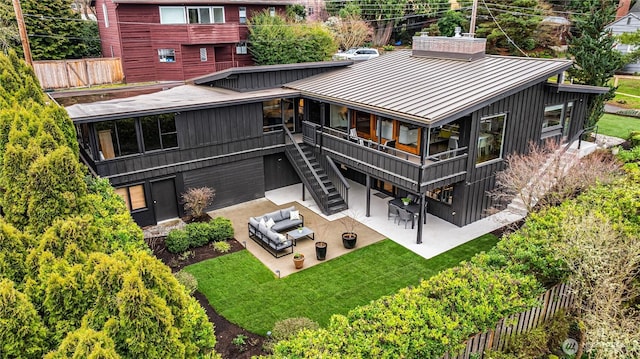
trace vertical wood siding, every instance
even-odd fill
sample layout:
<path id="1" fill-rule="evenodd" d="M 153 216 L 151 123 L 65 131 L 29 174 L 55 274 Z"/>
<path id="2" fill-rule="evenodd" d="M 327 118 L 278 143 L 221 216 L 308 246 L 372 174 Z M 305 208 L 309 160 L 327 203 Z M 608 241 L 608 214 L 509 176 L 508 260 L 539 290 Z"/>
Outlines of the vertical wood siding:
<path id="1" fill-rule="evenodd" d="M 212 208 L 220 208 L 255 199 L 264 197 L 265 188 L 264 177 L 264 170 L 262 157 L 257 157 L 232 163 L 185 172 L 183 175 L 185 189 L 207 186 L 216 190 L 216 196 Z"/>
<path id="2" fill-rule="evenodd" d="M 473 113 L 470 138 L 474 139 L 478 138 L 481 118 L 504 113 L 507 113 L 506 129 L 503 147 L 503 158 L 513 152 L 526 153 L 530 142 L 541 143 L 542 125 L 545 106 L 567 102 L 574 101 L 574 108 L 571 120 L 570 137 L 582 127 L 589 95 L 563 92 L 558 93 L 540 83 L 491 104 Z M 469 147 L 466 188 L 455 194 L 456 198 L 463 196 L 457 201 L 466 204 L 456 211 L 458 217 L 455 223 L 459 225 L 464 225 L 478 220 L 488 215 L 488 211 L 494 204 L 486 192 L 494 188 L 496 172 L 505 169 L 504 161 L 489 162 L 476 167 L 477 146 L 472 143 Z"/>

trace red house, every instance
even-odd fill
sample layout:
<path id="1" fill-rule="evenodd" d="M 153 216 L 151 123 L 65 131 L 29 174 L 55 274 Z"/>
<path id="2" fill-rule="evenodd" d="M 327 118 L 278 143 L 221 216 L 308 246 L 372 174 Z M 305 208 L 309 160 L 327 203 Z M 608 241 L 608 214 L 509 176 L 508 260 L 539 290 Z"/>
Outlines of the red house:
<path id="1" fill-rule="evenodd" d="M 183 80 L 234 67 L 253 65 L 247 46 L 248 29 L 247 20 L 255 13 L 267 10 L 274 14 L 279 13 L 284 14 L 286 6 L 293 4 L 293 0 L 219 0 L 215 1 L 193 0 L 97 0 L 95 3 L 104 57 L 121 57 L 126 82 Z"/>

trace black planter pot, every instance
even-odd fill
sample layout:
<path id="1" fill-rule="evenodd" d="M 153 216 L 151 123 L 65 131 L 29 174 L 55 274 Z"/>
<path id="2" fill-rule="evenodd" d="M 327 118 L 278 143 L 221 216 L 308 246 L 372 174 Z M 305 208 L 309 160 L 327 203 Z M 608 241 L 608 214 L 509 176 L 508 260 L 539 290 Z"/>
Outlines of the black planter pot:
<path id="1" fill-rule="evenodd" d="M 348 249 L 353 249 L 356 245 L 357 238 L 357 234 L 352 232 L 346 232 L 342 234 L 342 238 L 343 246 Z"/>
<path id="2" fill-rule="evenodd" d="M 327 243 L 322 241 L 319 241 L 315 243 L 315 247 L 316 255 L 317 260 L 325 260 L 327 251 Z"/>

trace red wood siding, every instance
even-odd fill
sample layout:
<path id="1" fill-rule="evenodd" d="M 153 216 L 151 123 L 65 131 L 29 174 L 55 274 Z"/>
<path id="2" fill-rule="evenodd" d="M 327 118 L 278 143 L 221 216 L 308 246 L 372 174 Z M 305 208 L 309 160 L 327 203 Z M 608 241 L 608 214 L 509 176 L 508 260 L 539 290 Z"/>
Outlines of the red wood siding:
<path id="1" fill-rule="evenodd" d="M 112 1 L 106 0 L 96 0 L 96 13 L 101 41 L 102 57 L 121 57 L 122 53 L 119 32 L 119 25 L 116 14 L 116 6 Z M 107 9 L 107 14 L 109 25 L 108 29 L 105 25 L 106 25 L 103 8 L 103 3 Z"/>
<path id="2" fill-rule="evenodd" d="M 115 55 L 119 54 L 122 59 L 124 75 L 127 82 L 183 80 L 217 71 L 233 66 L 253 65 L 250 55 L 235 55 L 235 43 L 246 41 L 248 33 L 247 25 L 239 24 L 239 5 L 225 5 L 225 24 L 168 25 L 160 24 L 159 10 L 158 5 L 130 4 L 121 4 L 115 5 L 109 0 L 97 0 L 97 12 L 100 20 L 102 3 L 106 3 L 113 13 L 109 15 L 110 29 L 101 29 L 104 56 L 110 56 L 111 52 L 110 47 L 113 46 Z M 176 62 L 159 62 L 158 49 L 175 49 Z M 249 19 L 254 14 L 268 7 L 262 6 L 246 6 Z M 200 47 L 207 48 L 207 62 L 200 61 Z M 285 6 L 276 6 L 277 13 L 284 13 Z M 215 2 L 207 5 L 216 6 Z M 104 27 L 103 20 L 100 25 Z"/>

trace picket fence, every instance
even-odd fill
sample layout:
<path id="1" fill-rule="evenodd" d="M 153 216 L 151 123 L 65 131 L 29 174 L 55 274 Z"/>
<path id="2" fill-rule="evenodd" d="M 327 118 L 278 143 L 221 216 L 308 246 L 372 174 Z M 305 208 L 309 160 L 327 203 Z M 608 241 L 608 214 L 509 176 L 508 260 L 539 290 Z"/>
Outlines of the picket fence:
<path id="1" fill-rule="evenodd" d="M 539 297 L 541 305 L 520 313 L 515 314 L 499 321 L 495 329 L 480 333 L 468 339 L 466 343 L 466 347 L 458 353 L 454 355 L 448 353 L 440 359 L 467 359 L 472 358 L 482 359 L 485 350 L 503 350 L 511 338 L 535 328 L 551 318 L 561 309 L 567 309 L 573 306 L 575 298 L 567 284 L 562 283 L 551 288 Z"/>
<path id="2" fill-rule="evenodd" d="M 120 58 L 90 58 L 92 59 L 62 60 L 34 61 L 33 65 L 35 73 L 43 89 L 55 89 L 81 87 L 88 87 L 96 85 L 106 84 L 121 83 L 124 78 L 122 66 Z"/>

